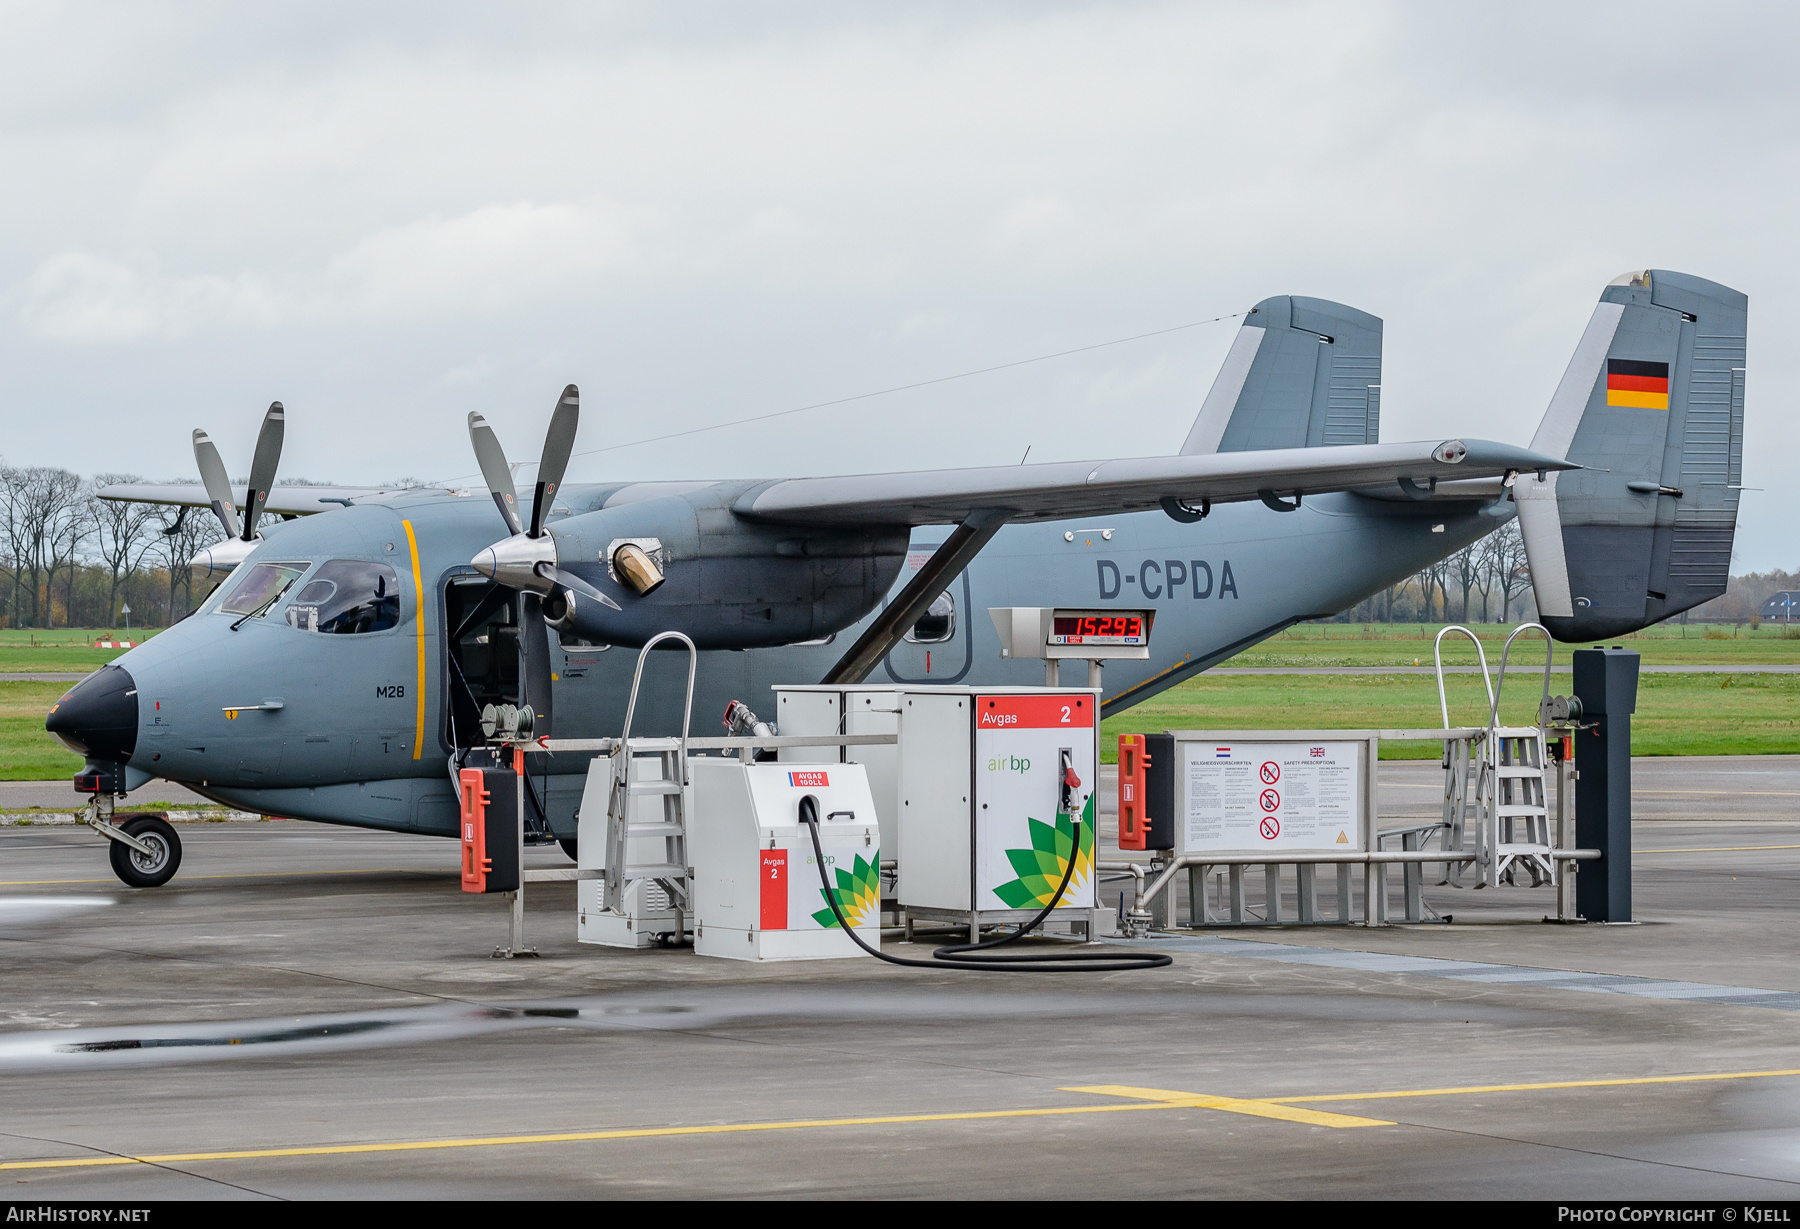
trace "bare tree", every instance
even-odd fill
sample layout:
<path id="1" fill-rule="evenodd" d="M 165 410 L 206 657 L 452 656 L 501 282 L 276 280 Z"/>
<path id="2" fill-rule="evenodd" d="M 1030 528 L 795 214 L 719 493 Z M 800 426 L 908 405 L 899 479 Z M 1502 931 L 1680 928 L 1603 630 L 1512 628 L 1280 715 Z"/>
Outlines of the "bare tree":
<path id="1" fill-rule="evenodd" d="M 64 626 L 74 623 L 75 581 L 83 559 L 84 549 L 91 541 L 96 526 L 92 513 L 92 485 L 78 476 L 61 471 L 68 478 L 75 479 L 72 484 L 65 482 L 57 484 L 57 505 L 46 536 L 48 555 L 46 567 L 46 626 L 54 626 L 54 583 L 58 571 L 64 573 Z"/>
<path id="2" fill-rule="evenodd" d="M 21 626 L 24 568 L 24 561 L 29 551 L 25 547 L 29 502 L 23 470 L 0 466 L 0 555 L 9 581 L 10 627 Z"/>
<path id="3" fill-rule="evenodd" d="M 41 627 L 50 606 L 50 585 L 65 562 L 72 564 L 86 527 L 81 478 L 69 471 L 49 466 L 0 471 L 0 522 L 7 536 L 6 545 L 14 584 L 13 626 L 26 622 Z"/>
<path id="4" fill-rule="evenodd" d="M 90 512 L 96 526 L 96 541 L 100 559 L 110 572 L 107 624 L 117 617 L 122 589 L 129 595 L 130 584 L 147 554 L 156 543 L 162 523 L 155 505 L 90 498 Z M 119 473 L 101 473 L 94 478 L 95 487 L 144 481 L 140 475 Z"/>
<path id="5" fill-rule="evenodd" d="M 1446 562 L 1446 571 L 1459 585 L 1461 593 L 1461 618 L 1465 623 L 1469 621 L 1470 593 L 1477 585 L 1482 568 L 1482 564 L 1476 544 L 1472 544 L 1455 553 Z"/>
<path id="6" fill-rule="evenodd" d="M 1492 582 L 1499 588 L 1501 600 L 1500 618 L 1504 621 L 1510 619 L 1512 602 L 1530 588 L 1528 564 L 1521 530 L 1516 519 L 1508 522 L 1487 539 L 1489 567 L 1493 578 Z"/>
<path id="7" fill-rule="evenodd" d="M 1500 536 L 1501 531 L 1497 531 L 1484 538 L 1474 546 L 1477 565 L 1476 587 L 1482 596 L 1482 607 L 1481 622 L 1490 622 L 1490 598 L 1498 579 Z M 1500 622 L 1506 621 L 1506 612 L 1503 605 L 1500 615 Z"/>
<path id="8" fill-rule="evenodd" d="M 1441 595 L 1442 601 L 1442 617 L 1448 620 L 1448 581 L 1450 573 L 1450 564 L 1448 560 L 1440 560 L 1425 567 L 1415 574 L 1415 579 L 1419 586 L 1421 594 L 1420 622 L 1434 622 L 1438 617 L 1435 599 Z"/>
<path id="9" fill-rule="evenodd" d="M 172 625 L 193 608 L 193 579 L 190 561 L 200 549 L 222 539 L 224 534 L 215 517 L 208 511 L 197 509 L 183 509 L 156 534 L 152 550 L 165 566 L 168 576 L 167 625 Z M 178 593 L 185 594 L 185 599 L 178 604 Z"/>

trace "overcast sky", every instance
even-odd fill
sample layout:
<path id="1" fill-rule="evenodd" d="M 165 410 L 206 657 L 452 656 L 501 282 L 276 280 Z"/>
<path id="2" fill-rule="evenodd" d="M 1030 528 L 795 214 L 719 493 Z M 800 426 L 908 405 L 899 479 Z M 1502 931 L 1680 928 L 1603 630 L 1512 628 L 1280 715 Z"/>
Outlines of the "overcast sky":
<path id="1" fill-rule="evenodd" d="M 1604 284 L 1624 270 L 1667 267 L 1726 282 L 1751 296 L 1746 484 L 1734 571 L 1800 566 L 1785 503 L 1800 436 L 1784 374 L 1800 364 L 1795 276 L 1800 8 L 1774 5 L 1110 4 L 164 5 L 0 4 L 0 453 L 7 462 L 193 478 L 189 430 L 206 426 L 239 475 L 269 400 L 289 408 L 284 474 L 353 483 L 472 474 L 465 412 L 488 414 L 513 460 L 534 459 L 560 387 L 583 388 L 582 450 L 866 392 L 1206 319 L 1284 292 L 1339 299 L 1385 318 L 1384 440 L 1464 435 L 1527 443 Z M 901 394 L 577 459 L 569 479 L 780 475 L 1036 461 L 1175 451 L 1237 327 L 1228 321 Z"/>

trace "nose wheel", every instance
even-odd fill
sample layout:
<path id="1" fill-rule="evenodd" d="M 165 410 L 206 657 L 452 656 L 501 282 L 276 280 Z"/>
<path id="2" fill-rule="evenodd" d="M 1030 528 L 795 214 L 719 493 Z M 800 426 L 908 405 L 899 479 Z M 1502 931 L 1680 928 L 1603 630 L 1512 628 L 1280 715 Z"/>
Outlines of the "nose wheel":
<path id="1" fill-rule="evenodd" d="M 109 842 L 109 858 L 114 873 L 128 886 L 144 888 L 161 886 L 170 880 L 179 868 L 182 855 L 181 842 L 174 828 L 159 816 L 136 814 L 117 826 L 136 840 L 136 847 L 119 841 Z"/>

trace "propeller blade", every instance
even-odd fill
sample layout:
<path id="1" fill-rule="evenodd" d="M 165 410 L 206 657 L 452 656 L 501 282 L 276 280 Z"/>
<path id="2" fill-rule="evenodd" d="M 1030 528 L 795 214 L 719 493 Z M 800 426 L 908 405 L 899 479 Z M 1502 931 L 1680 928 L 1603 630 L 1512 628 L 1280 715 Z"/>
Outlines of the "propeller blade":
<path id="1" fill-rule="evenodd" d="M 255 528 L 274 482 L 283 443 L 285 413 L 281 403 L 276 401 L 268 408 L 256 445 L 246 494 L 245 517 L 243 538 L 250 541 L 255 535 Z"/>
<path id="2" fill-rule="evenodd" d="M 621 606 L 615 601 L 589 584 L 579 576 L 560 568 L 551 568 L 550 577 L 558 585 L 616 611 L 622 610 Z"/>
<path id="3" fill-rule="evenodd" d="M 509 465 L 495 435 L 483 416 L 477 412 L 471 412 L 468 417 L 468 425 L 472 444 L 485 481 L 511 533 L 516 535 L 524 531 L 517 507 L 516 494 Z"/>
<path id="4" fill-rule="evenodd" d="M 204 430 L 194 429 L 193 434 L 193 446 L 200 475 L 215 514 L 228 538 L 238 538 L 241 533 L 228 476 L 217 449 Z"/>
<path id="5" fill-rule="evenodd" d="M 557 491 L 561 486 L 576 435 L 579 413 L 579 393 L 576 385 L 566 386 L 556 407 L 547 432 L 535 488 L 529 536 L 535 538 L 541 535 Z"/>
<path id="6" fill-rule="evenodd" d="M 541 597 L 527 592 L 519 595 L 521 672 L 521 703 L 528 703 L 533 707 L 535 718 L 532 734 L 538 737 L 550 735 L 552 730 L 552 667 L 547 628 L 542 611 Z"/>

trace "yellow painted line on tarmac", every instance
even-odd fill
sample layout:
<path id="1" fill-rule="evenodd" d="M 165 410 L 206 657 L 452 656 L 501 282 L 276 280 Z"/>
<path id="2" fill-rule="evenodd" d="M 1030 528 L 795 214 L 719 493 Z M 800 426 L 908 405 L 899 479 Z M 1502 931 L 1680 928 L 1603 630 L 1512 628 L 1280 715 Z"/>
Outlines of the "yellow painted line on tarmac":
<path id="1" fill-rule="evenodd" d="M 1701 795 L 1706 796 L 1771 796 L 1800 797 L 1800 791 L 1751 791 L 1745 790 L 1715 791 L 1656 789 L 1633 787 L 1633 795 L 1646 794 Z"/>
<path id="2" fill-rule="evenodd" d="M 1634 854 L 1658 854 L 1726 851 L 1746 851 L 1800 849 L 1800 844 L 1785 844 L 1781 845 L 1768 845 L 1729 847 L 1690 847 L 1680 848 L 1633 850 Z"/>
<path id="3" fill-rule="evenodd" d="M 358 869 L 268 872 L 222 874 L 183 875 L 181 881 L 281 877 L 302 877 L 332 875 L 392 874 L 414 874 L 453 877 L 459 873 L 455 870 L 443 870 L 416 868 L 360 868 Z M 74 885 L 100 883 L 118 883 L 116 877 L 101 878 L 18 881 L 0 881 L 0 887 L 17 886 Z"/>
<path id="4" fill-rule="evenodd" d="M 1041 1117 L 1179 1108 L 1181 1103 L 1143 1102 L 1123 1104 L 786 1121 L 624 1129 L 601 1131 L 416 1141 L 127 1156 L 107 1156 L 0 1162 L 0 1170 L 49 1169 L 146 1164 L 196 1163 L 208 1161 L 386 1153 L 482 1147 L 714 1135 L 737 1133 L 1014 1118 Z"/>
<path id="5" fill-rule="evenodd" d="M 1295 1108 L 1265 1100 L 1250 1100 L 1179 1091 L 1114 1085 L 1064 1087 L 1061 1091 L 1134 1098 L 1156 1102 L 1171 1107 L 1203 1108 L 1320 1126 L 1342 1128 L 1396 1125 L 1390 1121 Z"/>
<path id="6" fill-rule="evenodd" d="M 1282 1104 L 1426 1097 L 1567 1089 L 1616 1087 L 1793 1077 L 1800 1076 L 1800 1069 L 1773 1070 L 1691 1074 L 1646 1077 L 1449 1087 L 1444 1088 L 1276 1097 L 1264 1099 L 1268 1102 Z"/>
<path id="7" fill-rule="evenodd" d="M 1128 1098 L 1128 1103 L 905 1115 L 618 1129 L 614 1130 L 220 1151 L 40 1159 L 0 1162 L 0 1171 L 63 1169 L 430 1151 L 452 1149 L 735 1134 L 741 1133 L 1081 1115 L 1085 1114 L 1201 1108 L 1314 1125 L 1341 1127 L 1397 1125 L 1389 1121 L 1298 1108 L 1297 1103 L 1427 1097 L 1489 1093 L 1686 1083 L 1800 1076 L 1800 1069 L 1777 1070 L 1350 1093 L 1246 1099 L 1131 1086 L 1101 1085 L 1060 1090 Z"/>

